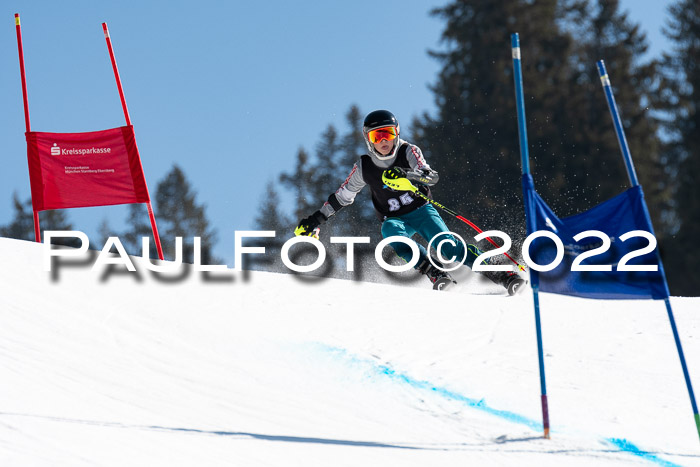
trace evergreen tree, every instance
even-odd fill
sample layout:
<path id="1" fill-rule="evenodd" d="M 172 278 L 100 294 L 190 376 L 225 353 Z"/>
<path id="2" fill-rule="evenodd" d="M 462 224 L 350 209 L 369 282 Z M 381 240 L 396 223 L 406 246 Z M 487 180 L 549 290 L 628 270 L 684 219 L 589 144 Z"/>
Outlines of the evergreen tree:
<path id="1" fill-rule="evenodd" d="M 201 258 L 202 264 L 219 264 L 218 260 L 213 256 L 213 250 L 216 240 L 216 235 L 206 216 L 205 206 L 197 203 L 196 194 L 180 168 L 175 164 L 172 169 L 158 185 L 156 197 L 156 211 L 158 215 L 158 226 L 165 258 L 171 260 L 175 258 L 175 237 L 183 237 L 183 261 L 187 263 L 193 263 L 193 237 L 201 237 Z"/>
<path id="2" fill-rule="evenodd" d="M 546 0 L 533 2 L 525 0 L 497 0 L 486 4 L 469 0 L 457 0 L 433 12 L 447 21 L 443 37 L 447 51 L 430 53 L 444 65 L 434 88 L 438 110 L 435 117 L 424 115 L 418 125 L 417 138 L 435 169 L 446 175 L 434 191 L 438 196 L 485 228 L 501 229 L 514 235 L 525 235 L 520 180 L 521 168 L 510 49 L 510 34 L 517 31 L 521 37 L 523 76 L 531 168 L 538 190 L 558 215 L 565 216 L 581 212 L 629 187 L 595 64 L 598 59 L 606 59 L 625 122 L 625 130 L 640 171 L 640 180 L 649 182 L 650 207 L 660 218 L 663 205 L 662 193 L 667 187 L 659 177 L 660 164 L 655 140 L 656 126 L 645 107 L 652 89 L 654 64 L 636 64 L 633 58 L 646 49 L 644 35 L 620 13 L 617 0 Z"/>
<path id="3" fill-rule="evenodd" d="M 13 193 L 12 201 L 14 212 L 14 218 L 9 224 L 0 228 L 0 236 L 5 237 L 33 241 L 35 240 L 34 221 L 31 197 L 23 202 L 19 199 L 17 192 Z M 39 221 L 42 232 L 48 230 L 74 230 L 63 210 L 48 210 L 39 213 Z M 57 238 L 52 240 L 52 244 L 76 247 L 80 247 L 80 240 L 73 238 Z"/>
<path id="4" fill-rule="evenodd" d="M 149 257 L 154 259 L 158 258 L 157 248 L 155 243 L 146 205 L 142 203 L 129 204 L 129 212 L 127 220 L 128 229 L 123 234 L 119 235 L 120 240 L 128 253 L 136 256 L 143 254 L 142 241 L 142 237 L 149 237 Z M 175 239 L 167 239 L 171 242 Z M 163 235 L 159 231 L 159 236 Z M 157 216 L 157 221 L 160 217 L 161 216 Z"/>
<path id="5" fill-rule="evenodd" d="M 321 135 L 315 149 L 315 158 L 313 166 L 313 182 L 311 186 L 306 187 L 308 193 L 310 197 L 310 201 L 319 207 L 326 201 L 329 194 L 334 192 L 338 187 L 339 183 L 338 178 L 338 173 L 343 170 L 340 166 L 339 161 L 341 148 L 339 142 L 338 131 L 333 125 L 329 125 Z"/>
<path id="6" fill-rule="evenodd" d="M 294 228 L 293 223 L 281 210 L 281 200 L 275 184 L 272 182 L 268 182 L 266 192 L 260 204 L 260 208 L 255 219 L 255 225 L 257 230 L 268 230 L 275 231 L 279 234 Z"/>
<path id="7" fill-rule="evenodd" d="M 669 139 L 664 146 L 664 161 L 669 165 L 671 174 L 675 176 L 674 206 L 676 213 L 675 237 L 668 247 L 669 255 L 663 256 L 672 294 L 698 295 L 697 286 L 700 281 L 700 275 L 697 271 L 694 254 L 697 249 L 697 240 L 700 236 L 700 188 L 695 177 L 700 173 L 700 4 L 694 0 L 679 0 L 669 8 L 671 19 L 664 32 L 674 44 L 673 52 L 664 54 L 663 63 L 663 82 L 659 102 L 668 114 L 664 127 Z"/>
<path id="8" fill-rule="evenodd" d="M 342 138 L 341 143 L 341 149 L 342 155 L 340 161 L 341 170 L 349 171 L 353 164 L 358 160 L 358 156 L 366 153 L 367 150 L 362 133 L 362 127 L 364 116 L 357 105 L 353 104 L 345 115 L 348 131 Z"/>
<path id="9" fill-rule="evenodd" d="M 433 14 L 444 19 L 447 23 L 442 35 L 447 50 L 429 53 L 443 65 L 434 88 L 438 114 L 433 118 L 425 114 L 415 129 L 416 141 L 422 148 L 432 167 L 442 174 L 441 181 L 434 190 L 434 196 L 484 227 L 513 232 L 515 227 L 524 225 L 520 179 L 520 163 L 510 47 L 510 33 L 519 32 L 521 36 L 528 125 L 533 171 L 541 177 L 545 176 L 558 198 L 566 185 L 556 170 L 560 164 L 552 145 L 561 140 L 563 136 L 558 128 L 566 101 L 565 88 L 570 52 L 573 47 L 572 38 L 561 28 L 561 21 L 576 10 L 568 2 L 512 0 L 477 2 L 473 0 L 455 0 L 447 5 L 433 10 Z M 539 172 L 539 168 L 555 170 L 554 176 Z"/>
<path id="10" fill-rule="evenodd" d="M 280 174 L 280 183 L 294 192 L 295 208 L 293 216 L 297 221 L 309 215 L 313 210 L 318 209 L 317 200 L 313 199 L 309 193 L 313 184 L 315 177 L 315 169 L 310 167 L 308 154 L 304 148 L 299 148 L 297 155 L 294 172 Z"/>
<path id="11" fill-rule="evenodd" d="M 96 245 L 101 249 L 106 243 L 109 237 L 115 236 L 115 234 L 107 219 L 105 217 L 100 223 L 98 229 L 99 239 Z M 93 244 L 92 240 L 90 244 Z M 126 252 L 129 252 L 128 248 Z"/>
<path id="12" fill-rule="evenodd" d="M 352 105 L 346 115 L 348 130 L 340 136 L 334 125 L 330 125 L 320 134 L 313 160 L 303 148 L 299 149 L 294 171 L 280 174 L 281 185 L 293 191 L 295 202 L 293 217 L 294 224 L 321 207 L 327 200 L 329 195 L 337 190 L 348 176 L 354 164 L 359 160 L 359 156 L 367 152 L 362 135 L 361 128 L 363 117 L 357 105 Z M 376 239 L 380 236 L 378 222 L 369 198 L 369 191 L 358 196 L 353 205 L 337 213 L 330 222 L 322 227 L 321 240 L 328 251 L 338 250 L 337 246 L 330 244 L 330 238 L 334 236 L 369 236 Z M 323 271 L 323 275 L 345 276 L 344 271 Z M 333 263 L 330 257 L 327 263 Z M 360 245 L 356 250 L 363 250 Z"/>
<path id="13" fill-rule="evenodd" d="M 35 240 L 33 211 L 30 197 L 25 203 L 21 202 L 16 192 L 13 192 L 12 203 L 14 211 L 14 218 L 9 224 L 0 228 L 0 236 L 17 239 L 28 240 L 32 241 Z"/>
<path id="14" fill-rule="evenodd" d="M 340 169 L 334 190 L 338 188 L 342 182 L 349 174 L 354 164 L 358 162 L 360 155 L 367 154 L 367 149 L 362 132 L 362 127 L 364 116 L 356 105 L 351 105 L 345 116 L 348 130 L 342 138 L 341 149 Z M 376 214 L 370 199 L 369 189 L 367 188 L 357 196 L 356 200 L 352 207 L 339 213 L 339 217 L 346 219 L 342 223 L 347 227 L 342 235 L 351 236 L 369 236 L 374 240 L 378 240 L 381 236 Z"/>
<path id="15" fill-rule="evenodd" d="M 255 219 L 255 230 L 276 231 L 276 237 L 257 241 L 257 243 L 266 248 L 266 255 L 262 258 L 255 258 L 256 263 L 263 262 L 262 266 L 264 270 L 279 272 L 287 271 L 281 261 L 280 253 L 282 244 L 293 235 L 294 228 L 297 221 L 292 221 L 281 209 L 281 200 L 278 192 L 275 183 L 269 182 L 265 193 L 260 203 L 258 214 Z M 253 265 L 250 269 L 257 269 Z"/>
<path id="16" fill-rule="evenodd" d="M 583 186 L 583 195 L 597 202 L 613 197 L 630 185 L 595 63 L 600 59 L 604 60 L 613 85 L 613 90 L 638 178 L 644 189 L 648 206 L 660 240 L 667 228 L 663 221 L 669 209 L 670 185 L 660 158 L 658 131 L 658 120 L 651 115 L 649 104 L 655 91 L 657 65 L 655 61 L 640 64 L 640 58 L 647 50 L 646 38 L 637 25 L 630 22 L 625 14 L 619 12 L 619 0 L 598 0 L 593 15 L 581 24 L 589 25 L 584 45 L 576 49 L 575 60 L 582 65 L 572 71 L 571 87 L 579 87 L 582 92 L 568 94 L 576 97 L 570 101 L 568 122 L 579 122 L 579 130 L 571 133 L 571 141 L 576 147 L 571 149 L 570 166 L 566 172 L 578 174 L 578 184 Z"/>

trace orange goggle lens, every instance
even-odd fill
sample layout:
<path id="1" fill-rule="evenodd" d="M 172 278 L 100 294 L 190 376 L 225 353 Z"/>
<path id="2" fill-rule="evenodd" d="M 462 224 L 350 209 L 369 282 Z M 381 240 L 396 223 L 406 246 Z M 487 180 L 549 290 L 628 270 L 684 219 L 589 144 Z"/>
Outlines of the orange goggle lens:
<path id="1" fill-rule="evenodd" d="M 374 129 L 368 132 L 368 138 L 370 142 L 375 144 L 385 139 L 389 141 L 394 140 L 397 136 L 397 131 L 396 127 L 384 127 L 380 128 Z"/>

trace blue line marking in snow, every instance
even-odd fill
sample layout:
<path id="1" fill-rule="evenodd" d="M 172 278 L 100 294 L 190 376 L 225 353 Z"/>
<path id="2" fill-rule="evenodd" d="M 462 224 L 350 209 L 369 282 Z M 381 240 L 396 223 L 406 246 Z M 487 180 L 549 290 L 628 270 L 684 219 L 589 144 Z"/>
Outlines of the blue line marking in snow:
<path id="1" fill-rule="evenodd" d="M 364 359 L 352 354 L 345 349 L 321 344 L 316 344 L 321 350 L 344 359 L 353 364 L 357 364 L 377 374 L 388 377 L 392 380 L 407 384 L 415 388 L 433 392 L 443 397 L 465 403 L 468 406 L 511 422 L 527 426 L 534 430 L 542 430 L 542 423 L 513 412 L 493 408 L 487 405 L 484 399 L 476 399 L 468 397 L 445 388 L 436 386 L 427 381 L 418 380 L 404 373 L 398 372 L 389 366 L 379 364 L 369 359 Z M 622 452 L 634 455 L 664 467 L 683 467 L 660 458 L 654 454 L 641 449 L 626 439 L 610 438 L 603 439 Z"/>
<path id="2" fill-rule="evenodd" d="M 401 373 L 386 365 L 382 365 L 368 359 L 363 359 L 351 354 L 345 349 L 328 346 L 319 343 L 321 348 L 327 352 L 338 356 L 355 364 L 359 364 L 369 369 L 374 373 L 387 377 L 391 379 L 408 385 L 415 388 L 433 392 L 443 397 L 461 402 L 471 407 L 489 414 L 497 416 L 511 422 L 527 426 L 534 430 L 542 430 L 542 423 L 519 414 L 509 411 L 496 409 L 488 406 L 484 399 L 476 399 L 468 397 L 443 387 L 439 387 L 427 381 L 418 380 L 404 373 Z"/>
<path id="3" fill-rule="evenodd" d="M 468 406 L 499 417 L 514 423 L 525 425 L 534 430 L 542 430 L 542 423 L 513 412 L 493 408 L 487 405 L 484 399 L 477 399 L 471 398 L 442 387 L 437 387 L 429 382 L 414 379 L 407 375 L 400 373 L 385 365 L 377 365 L 376 368 L 378 372 L 385 375 L 394 380 L 405 383 L 415 388 L 431 391 L 443 397 L 464 403 Z"/>
<path id="4" fill-rule="evenodd" d="M 621 451 L 627 453 L 637 456 L 649 461 L 665 467 L 682 467 L 680 465 L 661 459 L 652 453 L 642 450 L 638 447 L 625 439 L 612 438 L 608 438 L 604 440 L 613 445 Z"/>

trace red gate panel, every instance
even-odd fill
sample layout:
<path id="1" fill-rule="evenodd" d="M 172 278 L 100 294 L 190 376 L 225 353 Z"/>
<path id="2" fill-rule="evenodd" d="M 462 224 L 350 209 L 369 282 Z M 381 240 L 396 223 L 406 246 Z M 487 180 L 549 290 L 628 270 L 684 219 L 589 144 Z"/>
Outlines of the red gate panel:
<path id="1" fill-rule="evenodd" d="M 100 131 L 81 133 L 60 133 L 30 132 L 26 134 L 28 146 L 28 157 L 33 207 L 34 211 L 69 208 L 113 205 L 135 203 L 146 203 L 150 201 L 132 125 Z"/>

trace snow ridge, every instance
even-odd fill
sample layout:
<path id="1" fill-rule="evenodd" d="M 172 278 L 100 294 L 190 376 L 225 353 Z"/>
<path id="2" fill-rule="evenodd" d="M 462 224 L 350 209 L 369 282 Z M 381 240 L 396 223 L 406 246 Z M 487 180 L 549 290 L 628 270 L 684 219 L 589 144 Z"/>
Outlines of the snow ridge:
<path id="1" fill-rule="evenodd" d="M 596 301 L 542 294 L 540 298 L 552 435 L 550 441 L 542 438 L 538 367 L 531 294 L 508 297 L 467 279 L 456 293 L 439 293 L 419 281 L 401 286 L 340 280 L 309 281 L 290 275 L 259 272 L 243 273 L 225 281 L 206 280 L 193 273 L 171 282 L 153 276 L 134 258 L 139 274 L 124 271 L 107 275 L 91 270 L 89 262 L 78 262 L 54 274 L 43 271 L 43 245 L 0 238 L 0 402 L 0 465 L 65 466 L 191 466 L 319 466 L 396 465 L 405 467 L 483 465 L 553 466 L 625 465 L 700 466 L 700 447 L 664 305 L 653 301 Z M 700 387 L 700 298 L 671 298 L 694 387 Z"/>

